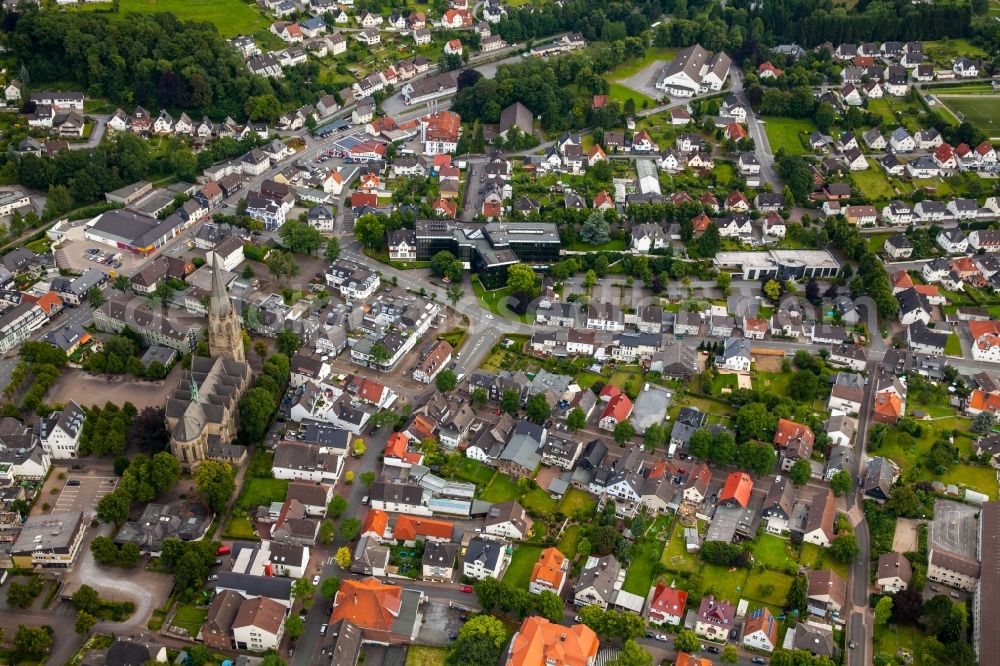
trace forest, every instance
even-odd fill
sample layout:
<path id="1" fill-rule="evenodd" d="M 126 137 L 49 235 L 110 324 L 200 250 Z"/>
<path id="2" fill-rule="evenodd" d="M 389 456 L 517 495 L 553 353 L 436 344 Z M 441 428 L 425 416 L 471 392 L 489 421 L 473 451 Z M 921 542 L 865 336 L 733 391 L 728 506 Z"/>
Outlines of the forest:
<path id="1" fill-rule="evenodd" d="M 317 80 L 316 65 L 300 65 L 286 71 L 284 80 L 269 79 L 251 74 L 236 50 L 209 23 L 181 22 L 173 14 L 128 14 L 113 22 L 103 15 L 88 12 L 62 13 L 32 10 L 4 14 L 3 28 L 17 62 L 28 70 L 30 88 L 39 89 L 49 83 L 78 86 L 88 97 L 106 99 L 130 112 L 138 104 L 156 113 L 160 108 L 187 112 L 195 119 L 205 115 L 219 121 L 225 118 L 273 121 L 286 109 L 314 103 L 322 93 L 335 93 L 310 82 Z"/>

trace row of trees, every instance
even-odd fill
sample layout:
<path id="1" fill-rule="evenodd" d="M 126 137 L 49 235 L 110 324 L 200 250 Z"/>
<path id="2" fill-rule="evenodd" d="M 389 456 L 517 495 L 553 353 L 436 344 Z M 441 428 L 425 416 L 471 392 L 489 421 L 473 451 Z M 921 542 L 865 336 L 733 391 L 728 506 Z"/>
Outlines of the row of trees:
<path id="1" fill-rule="evenodd" d="M 248 390 L 241 400 L 239 416 L 240 420 L 240 439 L 245 443 L 261 441 L 267 432 L 289 380 L 290 364 L 289 357 L 281 353 L 275 353 L 266 361 L 254 387 Z"/>

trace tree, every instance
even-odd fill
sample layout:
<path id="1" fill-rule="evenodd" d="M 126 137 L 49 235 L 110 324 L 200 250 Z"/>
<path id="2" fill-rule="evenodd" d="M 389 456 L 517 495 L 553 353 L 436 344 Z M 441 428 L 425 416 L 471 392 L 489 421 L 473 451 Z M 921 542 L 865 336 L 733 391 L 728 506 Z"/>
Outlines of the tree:
<path id="1" fill-rule="evenodd" d="M 361 473 L 359 477 L 363 485 L 367 488 L 371 487 L 375 480 L 375 473 L 371 471 L 366 471 Z"/>
<path id="2" fill-rule="evenodd" d="M 444 369 L 439 372 L 435 379 L 435 385 L 437 389 L 443 393 L 447 393 L 453 391 L 457 385 L 457 376 L 451 369 Z"/>
<path id="3" fill-rule="evenodd" d="M 992 431 L 996 420 L 995 416 L 992 412 L 984 411 L 976 415 L 970 428 L 971 432 L 981 435 L 985 435 Z"/>
<path id="4" fill-rule="evenodd" d="M 735 646 L 727 645 L 720 656 L 720 662 L 725 663 L 734 664 L 738 662 L 738 653 Z"/>
<path id="5" fill-rule="evenodd" d="M 270 274 L 281 284 L 284 279 L 294 277 L 299 274 L 299 265 L 291 253 L 278 250 L 272 250 L 268 255 L 265 261 L 267 267 Z"/>
<path id="6" fill-rule="evenodd" d="M 815 400 L 819 386 L 819 380 L 816 374 L 803 370 L 795 373 L 790 380 L 788 391 L 788 395 L 798 402 L 803 403 L 810 403 Z"/>
<path id="7" fill-rule="evenodd" d="M 562 620 L 564 611 L 564 601 L 557 595 L 549 590 L 545 590 L 534 597 L 534 604 L 537 614 L 553 622 L 558 622 Z"/>
<path id="8" fill-rule="evenodd" d="M 371 214 L 362 215 L 362 216 L 355 221 L 354 232 L 356 238 L 365 246 L 372 249 L 381 249 L 384 242 L 386 230 L 382 216 Z"/>
<path id="9" fill-rule="evenodd" d="M 32 627 L 25 625 L 18 625 L 17 631 L 13 640 L 13 647 L 19 652 L 35 655 L 45 654 L 51 647 L 53 640 L 52 636 L 53 634 L 51 627 L 47 626 Z"/>
<path id="10" fill-rule="evenodd" d="M 786 597 L 786 606 L 790 609 L 795 609 L 802 613 L 806 612 L 808 605 L 808 580 L 804 575 L 799 575 L 793 580 Z"/>
<path id="11" fill-rule="evenodd" d="M 449 650 L 445 662 L 451 666 L 464 666 L 468 664 L 493 664 L 499 661 L 504 647 L 507 641 L 506 628 L 500 620 L 488 615 L 477 615 L 466 622 L 459 631 L 458 638 Z"/>
<path id="12" fill-rule="evenodd" d="M 112 564 L 116 562 L 118 558 L 118 549 L 115 545 L 111 537 L 99 535 L 92 540 L 90 549 L 95 561 L 104 564 Z"/>
<path id="13" fill-rule="evenodd" d="M 893 595 L 892 615 L 891 621 L 896 624 L 917 624 L 920 620 L 924 610 L 924 600 L 921 592 L 914 587 L 909 587 Z"/>
<path id="14" fill-rule="evenodd" d="M 333 518 L 337 518 L 347 509 L 348 505 L 347 500 L 343 497 L 339 495 L 335 495 L 328 504 L 328 514 Z"/>
<path id="15" fill-rule="evenodd" d="M 332 263 L 338 259 L 341 253 L 341 247 L 339 241 L 336 237 L 332 237 L 327 240 L 326 247 L 324 253 L 325 260 Z"/>
<path id="16" fill-rule="evenodd" d="M 357 537 L 360 531 L 361 523 L 359 519 L 355 518 L 347 518 L 340 524 L 340 536 L 346 541 L 351 541 Z"/>
<path id="17" fill-rule="evenodd" d="M 766 297 L 773 302 L 777 302 L 781 295 L 781 284 L 777 281 L 773 279 L 769 279 L 763 286 L 763 291 Z"/>
<path id="18" fill-rule="evenodd" d="M 372 346 L 370 353 L 370 357 L 373 364 L 377 367 L 383 366 L 391 359 L 391 355 L 387 348 L 380 342 Z"/>
<path id="19" fill-rule="evenodd" d="M 352 455 L 355 457 L 360 457 L 364 455 L 366 451 L 366 446 L 363 439 L 359 437 L 355 439 L 352 443 Z"/>
<path id="20" fill-rule="evenodd" d="M 684 629 L 680 632 L 675 639 L 674 644 L 677 650 L 689 653 L 693 653 L 700 650 L 701 642 L 697 635 L 693 631 Z"/>
<path id="21" fill-rule="evenodd" d="M 290 613 L 285 620 L 285 632 L 289 637 L 293 641 L 297 640 L 304 632 L 305 627 L 302 619 L 297 613 Z"/>
<path id="22" fill-rule="evenodd" d="M 852 479 L 850 473 L 846 470 L 840 470 L 831 477 L 830 484 L 831 488 L 837 497 L 842 496 L 848 492 L 852 485 Z"/>
<path id="23" fill-rule="evenodd" d="M 603 212 L 598 210 L 593 210 L 588 216 L 582 225 L 579 231 L 578 238 L 583 242 L 592 245 L 601 245 L 610 241 L 610 226 Z"/>
<path id="24" fill-rule="evenodd" d="M 541 393 L 537 393 L 529 399 L 526 405 L 526 413 L 529 419 L 540 423 L 550 416 L 551 412 L 551 408 L 546 400 L 545 395 Z"/>
<path id="25" fill-rule="evenodd" d="M 920 497 L 914 489 L 912 485 L 903 485 L 894 489 L 892 495 L 885 505 L 886 509 L 893 512 L 898 516 L 915 518 L 924 513 L 924 507 Z"/>
<path id="26" fill-rule="evenodd" d="M 892 614 L 893 600 L 891 596 L 883 596 L 877 602 L 874 610 L 875 622 L 878 625 L 883 625 L 888 622 Z"/>
<path id="27" fill-rule="evenodd" d="M 87 612 L 81 611 L 76 614 L 74 627 L 77 634 L 82 636 L 88 634 L 97 621 L 97 618 Z"/>
<path id="28" fill-rule="evenodd" d="M 217 513 L 221 513 L 226 507 L 235 489 L 235 475 L 233 469 L 228 463 L 211 460 L 206 460 L 201 463 L 195 472 L 194 477 L 197 491 L 199 496 L 205 504 Z"/>
<path id="29" fill-rule="evenodd" d="M 853 534 L 839 534 L 833 541 L 829 549 L 830 555 L 837 561 L 847 564 L 851 564 L 856 560 L 859 553 L 859 547 L 856 539 Z"/>
<path id="30" fill-rule="evenodd" d="M 728 296 L 731 288 L 732 276 L 730 273 L 724 271 L 720 271 L 716 278 L 716 285 L 723 293 L 723 294 Z"/>
<path id="31" fill-rule="evenodd" d="M 15 608 L 28 608 L 33 602 L 38 593 L 37 586 L 33 587 L 31 583 L 25 584 L 15 582 L 11 582 L 7 590 L 6 599 L 8 604 Z"/>
<path id="32" fill-rule="evenodd" d="M 131 503 L 131 498 L 125 493 L 118 489 L 102 497 L 97 506 L 96 513 L 98 519 L 102 522 L 108 523 L 113 522 L 119 527 L 126 521 Z"/>
<path id="33" fill-rule="evenodd" d="M 620 444 L 623 445 L 630 440 L 635 434 L 635 428 L 627 419 L 616 424 L 613 431 L 613 436 L 615 441 Z"/>
<path id="34" fill-rule="evenodd" d="M 297 353 L 301 346 L 301 341 L 298 335 L 294 332 L 288 329 L 284 329 L 278 333 L 275 339 L 275 348 L 277 352 L 283 354 L 289 358 L 293 357 Z"/>
<path id="35" fill-rule="evenodd" d="M 583 410 L 578 407 L 574 407 L 567 415 L 566 422 L 567 427 L 572 431 L 580 430 L 586 426 L 586 415 Z"/>
<path id="36" fill-rule="evenodd" d="M 470 403 L 475 406 L 483 406 L 488 400 L 488 392 L 483 387 L 476 387 L 470 394 Z"/>
<path id="37" fill-rule="evenodd" d="M 337 551 L 334 557 L 336 562 L 341 569 L 346 569 L 350 566 L 352 559 L 351 551 L 346 547 L 340 547 Z"/>
<path id="38" fill-rule="evenodd" d="M 644 447 L 648 450 L 654 450 L 663 446 L 666 441 L 666 432 L 662 425 L 655 423 L 646 428 L 643 437 Z"/>
<path id="39" fill-rule="evenodd" d="M 240 402 L 239 414 L 240 426 L 240 434 L 245 441 L 256 442 L 262 441 L 267 432 L 273 414 L 276 408 L 276 397 L 264 387 L 255 387 L 248 390 Z"/>
<path id="40" fill-rule="evenodd" d="M 279 229 L 279 235 L 284 246 L 293 253 L 300 254 L 313 254 L 323 245 L 323 238 L 320 231 L 306 223 L 295 220 L 289 220 Z"/>
<path id="41" fill-rule="evenodd" d="M 765 404 L 756 402 L 747 404 L 740 408 L 736 415 L 736 430 L 740 440 L 744 442 L 749 440 L 770 441 L 773 435 L 773 431 L 776 426 L 777 418 Z"/>
<path id="42" fill-rule="evenodd" d="M 507 286 L 515 293 L 522 293 L 532 297 L 536 295 L 536 288 L 535 284 L 536 276 L 534 270 L 527 264 L 520 263 L 512 265 L 508 269 Z"/>
<path id="43" fill-rule="evenodd" d="M 807 484 L 811 476 L 811 467 L 808 461 L 804 459 L 798 459 L 792 466 L 789 472 L 789 476 L 794 485 L 801 487 Z"/>
<path id="44" fill-rule="evenodd" d="M 519 411 L 521 403 L 520 394 L 516 389 L 507 389 L 502 393 L 500 406 L 503 411 L 510 414 L 515 414 Z"/>
<path id="45" fill-rule="evenodd" d="M 586 272 L 584 279 L 584 286 L 588 291 L 592 290 L 597 283 L 597 276 L 595 271 L 591 269 Z"/>
<path id="46" fill-rule="evenodd" d="M 341 580 L 338 577 L 332 576 L 323 580 L 320 587 L 320 591 L 323 597 L 333 599 L 339 590 L 341 584 Z"/>
<path id="47" fill-rule="evenodd" d="M 291 590 L 293 599 L 298 599 L 303 601 L 303 605 L 307 608 L 311 606 L 315 592 L 315 586 L 308 577 L 304 577 L 297 579 L 292 583 Z"/>
<path id="48" fill-rule="evenodd" d="M 105 301 L 104 295 L 100 288 L 95 286 L 90 288 L 87 292 L 87 298 L 90 306 L 96 309 L 100 307 Z"/>
<path id="49" fill-rule="evenodd" d="M 641 646 L 634 640 L 631 639 L 626 641 L 615 659 L 609 662 L 608 665 L 621 666 L 649 666 L 653 663 L 652 656 Z"/>
<path id="50" fill-rule="evenodd" d="M 453 307 L 464 297 L 465 293 L 459 284 L 450 284 L 446 290 L 446 297 Z"/>

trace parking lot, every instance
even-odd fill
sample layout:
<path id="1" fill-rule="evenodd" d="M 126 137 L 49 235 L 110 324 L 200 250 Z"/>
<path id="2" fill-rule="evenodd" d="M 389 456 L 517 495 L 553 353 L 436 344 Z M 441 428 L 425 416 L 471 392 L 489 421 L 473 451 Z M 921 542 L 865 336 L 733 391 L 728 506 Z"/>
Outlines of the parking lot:
<path id="1" fill-rule="evenodd" d="M 460 617 L 468 614 L 464 611 L 459 611 L 451 608 L 447 602 L 429 601 L 423 608 L 423 621 L 419 629 L 418 642 L 423 644 L 443 646 L 449 645 L 463 624 Z"/>
<path id="2" fill-rule="evenodd" d="M 62 489 L 53 505 L 53 512 L 79 511 L 92 516 L 96 510 L 96 506 L 100 499 L 114 490 L 118 480 L 114 477 L 94 476 L 70 473 L 67 476 Z"/>
<path id="3" fill-rule="evenodd" d="M 114 271 L 118 274 L 132 275 L 140 267 L 141 259 L 137 260 L 132 254 L 120 252 L 105 244 L 84 238 L 84 225 L 79 225 L 68 230 L 57 252 L 57 262 L 60 268 L 68 269 L 77 272 L 82 272 L 90 268 L 96 268 L 105 272 Z"/>

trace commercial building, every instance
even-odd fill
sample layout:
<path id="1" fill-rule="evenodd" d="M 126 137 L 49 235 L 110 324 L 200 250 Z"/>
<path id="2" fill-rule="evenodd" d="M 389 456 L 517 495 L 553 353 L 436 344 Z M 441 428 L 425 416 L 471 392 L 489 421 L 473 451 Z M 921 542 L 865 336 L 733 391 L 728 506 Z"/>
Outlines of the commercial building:
<path id="1" fill-rule="evenodd" d="M 82 512 L 60 512 L 30 517 L 24 523 L 19 534 L 10 551 L 11 558 L 15 566 L 21 568 L 47 569 L 68 568 L 73 564 L 80 550 L 86 529 Z"/>
<path id="2" fill-rule="evenodd" d="M 840 270 L 840 262 L 827 250 L 773 250 L 750 252 L 720 252 L 715 255 L 714 264 L 720 269 L 737 269 L 745 280 L 761 280 L 767 278 L 774 278 L 782 281 L 790 279 L 799 280 L 814 277 L 821 278 L 837 276 Z"/>
<path id="3" fill-rule="evenodd" d="M 538 268 L 544 268 L 559 260 L 560 241 L 557 226 L 551 223 L 511 223 L 466 224 L 437 220 L 417 221 L 415 233 L 417 261 L 428 261 L 442 249 L 451 252 L 478 276 L 486 289 L 495 289 L 506 286 L 508 266 L 518 263 L 526 263 Z"/>

